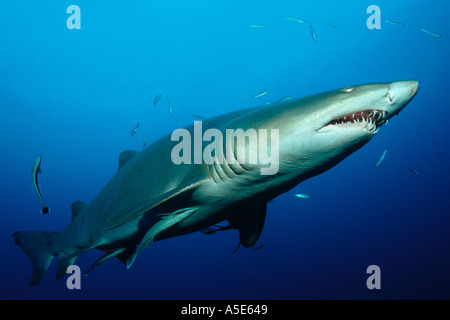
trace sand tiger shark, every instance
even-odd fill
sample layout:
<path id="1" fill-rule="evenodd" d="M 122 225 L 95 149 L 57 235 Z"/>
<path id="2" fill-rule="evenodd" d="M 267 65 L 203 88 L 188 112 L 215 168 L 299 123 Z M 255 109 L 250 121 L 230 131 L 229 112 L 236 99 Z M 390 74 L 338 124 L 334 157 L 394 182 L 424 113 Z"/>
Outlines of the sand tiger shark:
<path id="1" fill-rule="evenodd" d="M 250 108 L 203 120 L 203 129 L 214 128 L 224 132 L 229 129 L 278 129 L 279 137 L 277 142 L 279 167 L 275 175 L 262 175 L 259 163 L 248 165 L 234 162 L 190 164 L 175 164 L 171 159 L 171 152 L 177 142 L 172 140 L 169 133 L 141 151 L 125 151 L 120 154 L 118 171 L 89 204 L 79 201 L 74 202 L 71 207 L 73 221 L 61 232 L 19 231 L 13 234 L 15 241 L 32 261 L 33 270 L 29 284 L 34 286 L 42 279 L 53 259 L 58 256 L 57 279 L 65 275 L 68 266 L 74 264 L 78 256 L 91 249 L 98 249 L 105 252 L 90 269 L 109 259 L 117 258 L 128 267 L 132 265 L 138 253 L 153 242 L 198 231 L 204 228 L 227 221 L 230 227 L 239 231 L 239 242 L 245 247 L 252 247 L 257 241 L 262 231 L 266 215 L 267 202 L 288 191 L 298 184 L 331 168 L 367 143 L 389 119 L 400 112 L 417 93 L 419 86 L 418 81 L 398 81 L 394 82 L 351 86 L 299 99 L 293 99 L 272 105 Z M 191 125 L 184 128 L 191 132 L 195 129 Z M 243 148 L 254 148 L 245 143 Z"/>

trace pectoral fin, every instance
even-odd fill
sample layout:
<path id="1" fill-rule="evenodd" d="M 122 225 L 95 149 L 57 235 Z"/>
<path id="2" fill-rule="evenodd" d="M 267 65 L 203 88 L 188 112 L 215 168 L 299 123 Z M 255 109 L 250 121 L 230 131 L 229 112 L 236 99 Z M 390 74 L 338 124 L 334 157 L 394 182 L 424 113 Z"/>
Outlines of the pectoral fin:
<path id="1" fill-rule="evenodd" d="M 161 220 L 152 226 L 149 231 L 147 231 L 135 253 L 126 260 L 127 268 L 130 268 L 139 253 L 147 246 L 151 246 L 155 237 L 161 232 L 184 220 L 196 212 L 199 208 L 185 208 L 176 211 L 172 213 L 164 214 L 160 214 Z"/>
<path id="2" fill-rule="evenodd" d="M 267 208 L 267 204 L 265 203 L 259 205 L 245 206 L 230 219 L 228 219 L 230 223 L 235 228 L 239 230 L 239 234 L 240 244 L 247 248 L 255 245 L 258 240 L 263 229 L 264 224 L 266 215 Z"/>

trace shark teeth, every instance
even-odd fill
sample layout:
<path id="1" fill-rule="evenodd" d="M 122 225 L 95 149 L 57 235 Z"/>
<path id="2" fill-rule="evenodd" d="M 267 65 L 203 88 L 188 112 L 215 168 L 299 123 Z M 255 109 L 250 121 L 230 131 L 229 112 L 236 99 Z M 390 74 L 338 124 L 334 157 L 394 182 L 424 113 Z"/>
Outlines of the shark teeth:
<path id="1" fill-rule="evenodd" d="M 378 132 L 381 126 L 388 121 L 387 114 L 385 111 L 377 110 L 367 110 L 365 111 L 357 112 L 340 117 L 329 122 L 327 125 L 334 125 L 344 127 L 358 127 L 363 128 L 369 131 L 374 134 Z"/>

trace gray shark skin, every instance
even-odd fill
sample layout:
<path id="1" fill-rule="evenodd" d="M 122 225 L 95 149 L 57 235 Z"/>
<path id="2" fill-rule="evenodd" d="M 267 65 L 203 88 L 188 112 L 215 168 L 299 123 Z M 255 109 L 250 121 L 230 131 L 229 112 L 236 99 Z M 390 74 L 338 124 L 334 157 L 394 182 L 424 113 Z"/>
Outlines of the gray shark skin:
<path id="1" fill-rule="evenodd" d="M 203 132 L 209 128 L 216 128 L 225 134 L 226 129 L 279 129 L 279 168 L 275 175 L 261 175 L 261 164 L 234 164 L 225 162 L 221 164 L 173 164 L 170 153 L 178 141 L 172 141 L 170 133 L 141 151 L 123 151 L 119 158 L 119 170 L 93 200 L 88 204 L 78 201 L 72 204 L 72 222 L 60 232 L 20 231 L 13 234 L 15 241 L 33 262 L 33 271 L 29 284 L 34 285 L 40 281 L 54 258 L 59 257 L 57 278 L 64 276 L 68 266 L 74 264 L 79 255 L 94 248 L 106 251 L 88 271 L 104 261 L 116 257 L 129 268 L 142 249 L 156 241 L 191 233 L 227 220 L 231 227 L 239 230 L 240 245 L 251 247 L 257 242 L 264 225 L 267 202 L 288 191 L 298 184 L 331 168 L 370 141 L 384 123 L 402 110 L 417 93 L 419 85 L 417 81 L 399 81 L 387 83 L 371 84 L 348 87 L 267 106 L 256 107 L 230 113 L 202 121 Z M 194 136 L 194 125 L 184 127 Z"/>

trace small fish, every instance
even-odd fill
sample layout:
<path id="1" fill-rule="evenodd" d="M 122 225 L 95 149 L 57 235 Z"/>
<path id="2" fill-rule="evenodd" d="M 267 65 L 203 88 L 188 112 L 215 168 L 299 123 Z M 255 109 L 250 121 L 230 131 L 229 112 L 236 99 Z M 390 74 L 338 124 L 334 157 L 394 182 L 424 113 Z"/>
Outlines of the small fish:
<path id="1" fill-rule="evenodd" d="M 299 19 L 294 17 L 288 16 L 280 16 L 280 18 L 288 20 L 294 22 L 299 23 Z"/>
<path id="2" fill-rule="evenodd" d="M 305 194 L 295 194 L 294 196 L 298 198 L 307 199 L 311 198 L 310 197 L 309 195 Z"/>
<path id="3" fill-rule="evenodd" d="M 41 163 L 41 155 L 39 154 L 35 160 L 32 169 L 32 173 L 31 171 L 33 186 L 34 188 L 41 201 L 43 206 L 41 210 L 41 214 L 46 214 L 50 212 L 49 208 L 46 206 L 41 193 L 38 185 L 38 181 L 37 177 L 38 173 L 41 173 L 40 165 Z"/>
<path id="4" fill-rule="evenodd" d="M 423 28 L 420 28 L 419 30 L 433 37 L 438 38 L 442 38 L 442 36 L 441 35 L 430 31 Z"/>
<path id="5" fill-rule="evenodd" d="M 321 20 L 323 21 L 332 28 L 336 28 L 336 25 L 330 21 L 322 17 Z"/>
<path id="6" fill-rule="evenodd" d="M 259 25 L 254 24 L 247 26 L 250 28 L 263 29 L 268 28 L 264 25 Z"/>
<path id="7" fill-rule="evenodd" d="M 288 96 L 284 97 L 272 103 L 275 104 L 287 101 L 293 98 L 291 96 Z"/>
<path id="8" fill-rule="evenodd" d="M 171 116 L 172 118 L 173 116 L 173 112 L 171 104 L 168 95 L 167 97 L 169 112 Z"/>
<path id="9" fill-rule="evenodd" d="M 409 170 L 415 175 L 419 175 L 419 173 L 415 170 L 409 166 L 408 165 Z"/>
<path id="10" fill-rule="evenodd" d="M 310 24 L 310 22 L 304 19 L 298 18 L 298 22 L 304 24 Z"/>
<path id="11" fill-rule="evenodd" d="M 147 138 L 148 140 L 147 135 L 146 133 L 144 136 L 143 148 L 145 148 L 147 144 Z"/>
<path id="12" fill-rule="evenodd" d="M 389 149 L 385 149 L 384 151 L 378 160 L 375 165 L 376 167 L 380 167 L 379 166 L 383 161 L 385 157 L 388 150 Z"/>
<path id="13" fill-rule="evenodd" d="M 157 96 L 156 96 L 153 103 L 156 108 L 156 105 L 161 98 L 162 95 L 160 94 Z"/>
<path id="14" fill-rule="evenodd" d="M 313 28 L 311 24 L 310 26 L 310 31 L 313 38 L 316 43 L 318 43 L 318 39 L 316 34 L 315 33 Z"/>
<path id="15" fill-rule="evenodd" d="M 402 23 L 386 19 L 384 21 L 389 24 L 400 27 L 402 27 L 405 25 Z"/>
<path id="16" fill-rule="evenodd" d="M 255 98 L 261 97 L 263 96 L 270 92 L 270 89 L 259 93 L 255 95 L 252 96 Z"/>
<path id="17" fill-rule="evenodd" d="M 192 118 L 193 116 L 194 120 L 202 121 L 206 119 L 206 118 L 200 115 L 192 114 L 191 115 Z"/>
<path id="18" fill-rule="evenodd" d="M 133 137 L 138 130 L 139 128 L 139 121 L 137 124 L 131 132 L 130 135 L 130 137 Z"/>
<path id="19" fill-rule="evenodd" d="M 289 16 L 280 16 L 280 18 L 288 20 L 293 22 L 300 23 L 305 24 L 303 23 L 310 24 L 308 21 L 303 19 Z"/>

